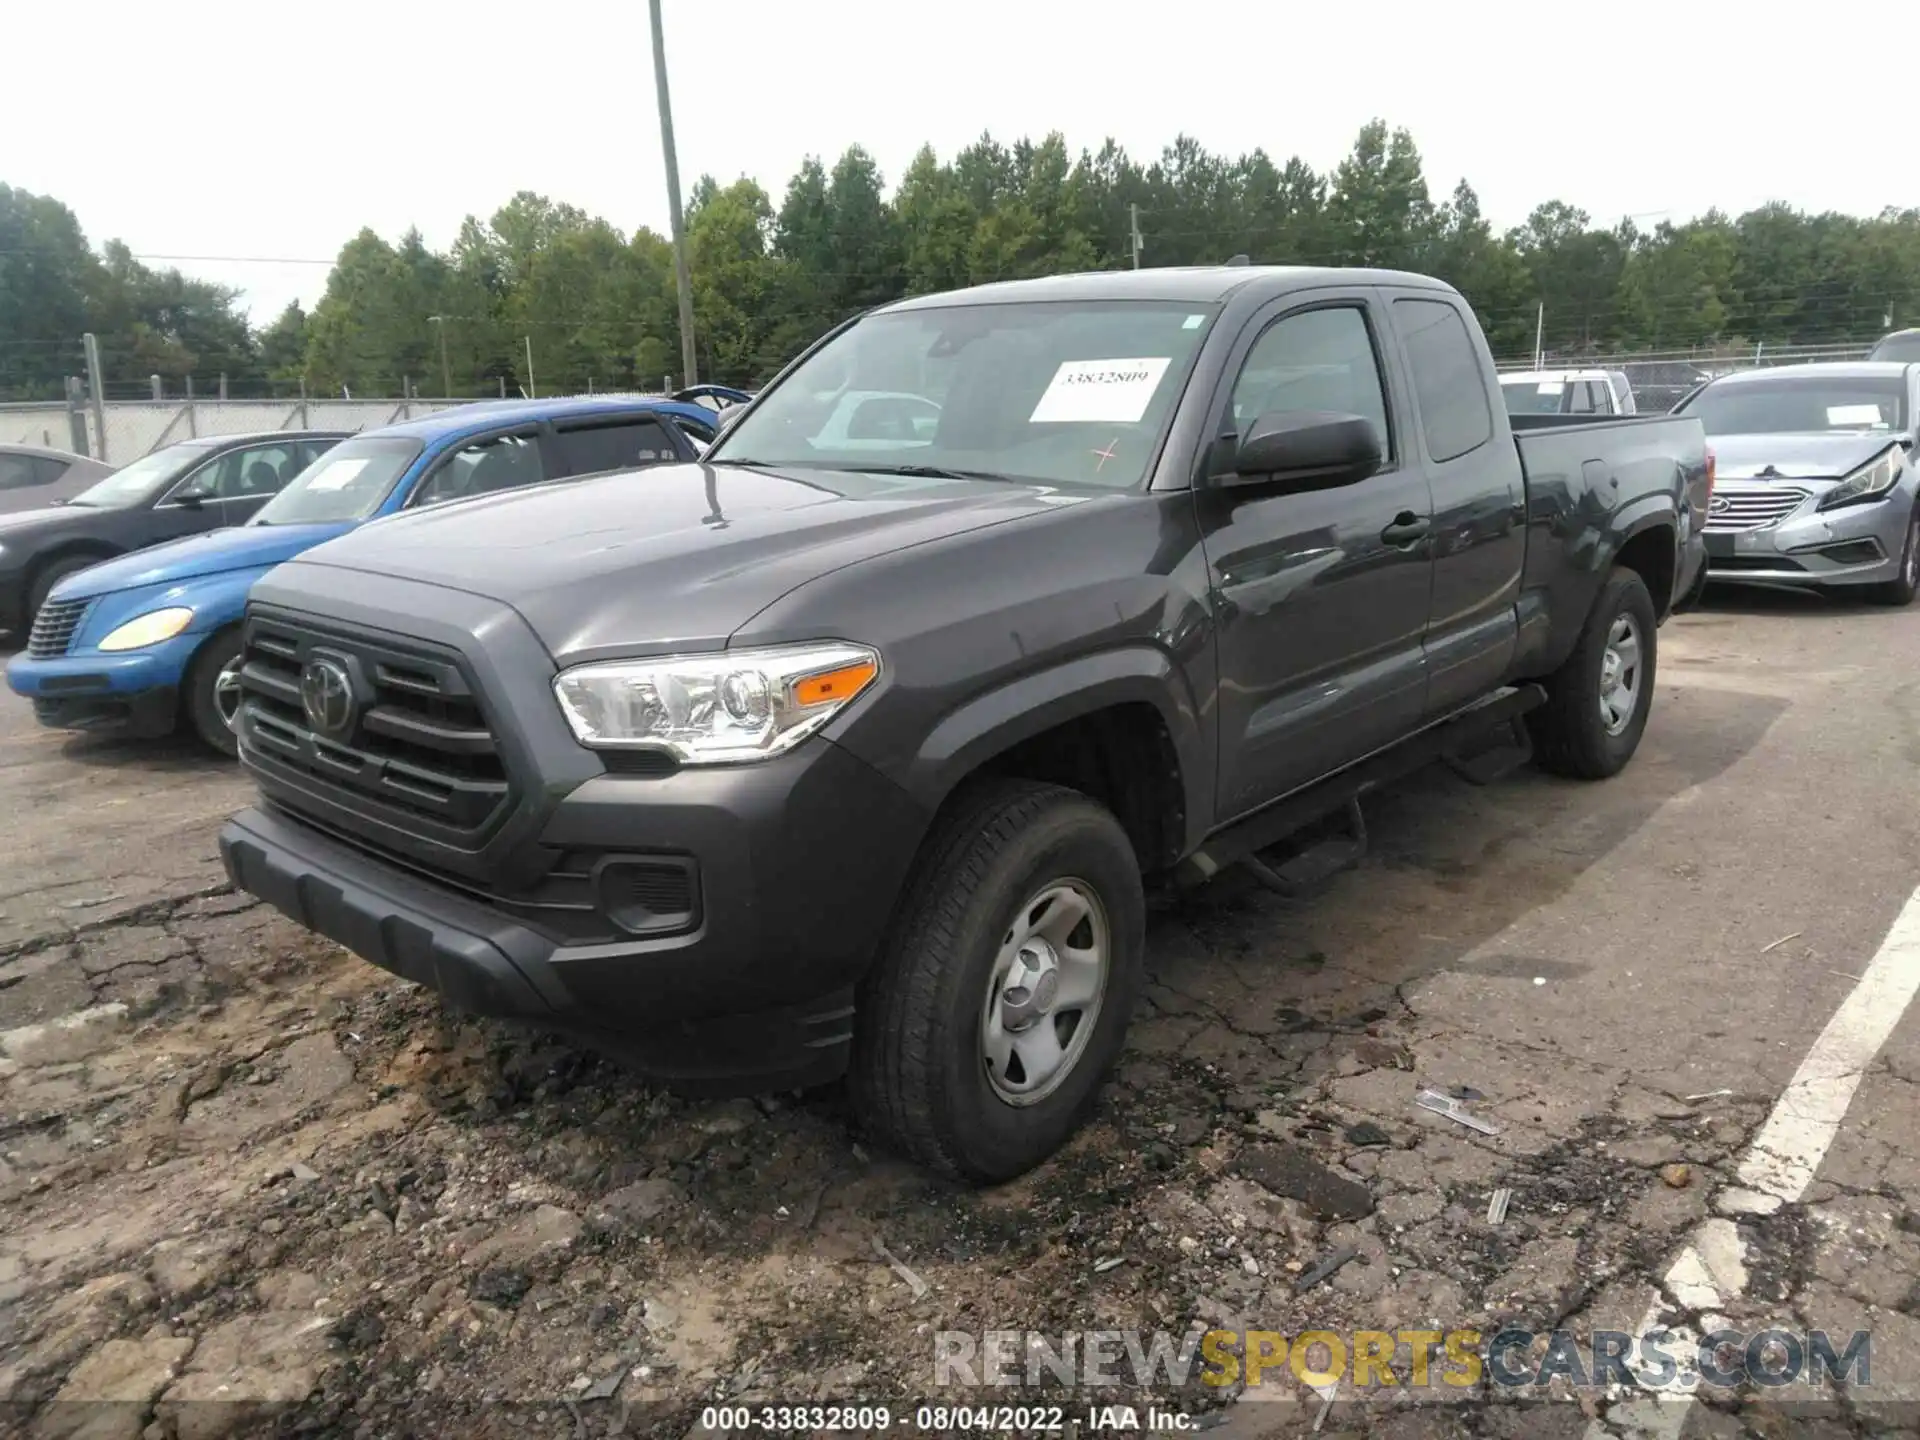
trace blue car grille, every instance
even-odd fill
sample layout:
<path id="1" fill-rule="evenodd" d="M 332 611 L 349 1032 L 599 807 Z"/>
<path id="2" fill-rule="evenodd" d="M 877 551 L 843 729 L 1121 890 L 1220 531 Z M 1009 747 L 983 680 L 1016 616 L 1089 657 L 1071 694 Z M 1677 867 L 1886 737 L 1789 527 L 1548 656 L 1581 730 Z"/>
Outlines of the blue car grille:
<path id="1" fill-rule="evenodd" d="M 66 654 L 77 631 L 93 601 L 89 598 L 69 601 L 48 601 L 43 603 L 34 620 L 28 642 L 28 657 L 37 659 L 57 657 Z"/>

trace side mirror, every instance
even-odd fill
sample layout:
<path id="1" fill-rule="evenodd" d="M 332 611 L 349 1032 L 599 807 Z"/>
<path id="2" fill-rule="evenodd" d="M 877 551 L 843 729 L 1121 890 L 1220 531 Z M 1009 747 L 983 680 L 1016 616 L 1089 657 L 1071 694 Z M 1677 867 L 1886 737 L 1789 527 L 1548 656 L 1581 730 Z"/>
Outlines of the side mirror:
<path id="1" fill-rule="evenodd" d="M 187 509 L 196 509 L 201 508 L 209 497 L 206 492 L 196 491 L 183 491 L 175 494 L 172 498 L 173 503 Z"/>
<path id="2" fill-rule="evenodd" d="M 1232 471 L 1220 478 L 1227 485 L 1273 483 L 1289 489 L 1308 490 L 1353 484 L 1377 472 L 1384 456 L 1374 424 L 1357 415 L 1320 411 L 1288 411 L 1263 414 L 1250 425 L 1231 456 Z"/>

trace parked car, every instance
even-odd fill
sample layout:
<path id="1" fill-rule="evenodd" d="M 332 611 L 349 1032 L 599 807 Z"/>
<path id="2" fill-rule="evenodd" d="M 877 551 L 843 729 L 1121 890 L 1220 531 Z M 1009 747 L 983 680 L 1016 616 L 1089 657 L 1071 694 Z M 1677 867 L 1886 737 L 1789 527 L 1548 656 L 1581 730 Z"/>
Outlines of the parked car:
<path id="1" fill-rule="evenodd" d="M 0 515 L 62 503 L 113 472 L 113 467 L 90 458 L 50 448 L 16 444 L 0 445 Z"/>
<path id="2" fill-rule="evenodd" d="M 1911 328 L 1889 333 L 1877 343 L 1867 357 L 1871 361 L 1899 362 L 1903 363 L 1920 362 L 1920 328 Z"/>
<path id="3" fill-rule="evenodd" d="M 30 626 L 52 588 L 63 578 L 108 559 L 182 537 L 243 523 L 322 453 L 347 436 L 345 431 L 300 431 L 212 437 L 167 446 L 118 469 L 60 504 L 0 516 L 0 628 L 18 633 Z"/>
<path id="4" fill-rule="evenodd" d="M 1839 590 L 1896 607 L 1912 603 L 1920 578 L 1920 486 L 1913 463 L 1920 409 L 1920 363 L 1858 362 L 1784 366 L 1729 375 L 1707 384 L 1676 412 L 1700 419 L 1717 458 L 1716 486 L 1706 521 L 1709 573 L 1713 580 L 1770 582 Z"/>
<path id="5" fill-rule="evenodd" d="M 699 405 L 714 412 L 722 412 L 745 403 L 752 398 L 750 392 L 727 386 L 715 384 L 701 384 L 676 391 L 672 398 L 677 401 Z"/>
<path id="6" fill-rule="evenodd" d="M 9 661 L 5 678 L 15 692 L 33 699 L 37 717 L 47 726 L 151 737 L 172 733 L 182 721 L 217 751 L 235 753 L 229 722 L 238 692 L 239 623 L 249 586 L 276 564 L 376 517 L 568 476 L 696 457 L 692 434 L 712 435 L 711 414 L 694 404 L 607 398 L 598 400 L 514 401 L 467 405 L 352 437 L 331 449 L 261 509 L 247 525 L 150 549 L 67 576 L 51 590 L 25 650 Z"/>
<path id="7" fill-rule="evenodd" d="M 1636 400 L 1637 413 L 1668 413 L 1694 391 L 1715 377 L 1710 371 L 1689 362 L 1650 361 L 1646 362 L 1627 362 L 1622 366 Z"/>
<path id="8" fill-rule="evenodd" d="M 1631 415 L 1636 414 L 1635 396 L 1626 376 L 1622 371 L 1585 370 L 1508 372 L 1500 375 L 1501 391 L 1509 414 L 1586 414 Z"/>
<path id="9" fill-rule="evenodd" d="M 1073 275 L 907 299 L 847 322 L 782 373 L 723 432 L 704 462 L 399 517 L 313 548 L 255 584 L 244 632 L 239 749 L 265 800 L 223 828 L 221 850 L 236 885 L 461 1008 L 573 1031 L 674 1085 L 710 1089 L 788 1088 L 850 1071 L 858 1111 L 876 1138 L 942 1172 L 987 1182 L 1030 1168 L 1073 1132 L 1121 1045 L 1142 984 L 1145 872 L 1197 881 L 1242 858 L 1284 888 L 1338 865 L 1359 840 L 1270 865 L 1257 852 L 1351 806 L 1364 791 L 1444 754 L 1481 778 L 1528 753 L 1568 776 L 1609 777 L 1634 755 L 1653 701 L 1658 627 L 1697 570 L 1709 480 L 1704 436 L 1695 418 L 1538 417 L 1514 434 L 1473 312 L 1450 286 L 1395 272 L 1236 266 Z M 934 437 L 885 452 L 822 447 L 833 376 L 940 405 Z"/>

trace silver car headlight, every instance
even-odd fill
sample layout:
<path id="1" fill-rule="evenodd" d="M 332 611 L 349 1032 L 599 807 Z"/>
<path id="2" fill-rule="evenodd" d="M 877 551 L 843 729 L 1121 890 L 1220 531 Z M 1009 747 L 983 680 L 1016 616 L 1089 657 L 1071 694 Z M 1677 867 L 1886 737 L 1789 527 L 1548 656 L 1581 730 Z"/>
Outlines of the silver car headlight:
<path id="1" fill-rule="evenodd" d="M 1820 500 L 1817 509 L 1827 510 L 1847 505 L 1881 499 L 1894 487 L 1904 472 L 1905 449 L 1897 443 L 1875 459 L 1851 474 Z"/>
<path id="2" fill-rule="evenodd" d="M 684 764 L 722 764 L 761 760 L 788 750 L 814 733 L 877 680 L 881 656 L 871 648 L 841 641 L 750 650 L 593 663 L 565 670 L 554 679 L 555 695 L 570 727 L 581 745 L 597 749 L 657 749 L 671 754 Z"/>

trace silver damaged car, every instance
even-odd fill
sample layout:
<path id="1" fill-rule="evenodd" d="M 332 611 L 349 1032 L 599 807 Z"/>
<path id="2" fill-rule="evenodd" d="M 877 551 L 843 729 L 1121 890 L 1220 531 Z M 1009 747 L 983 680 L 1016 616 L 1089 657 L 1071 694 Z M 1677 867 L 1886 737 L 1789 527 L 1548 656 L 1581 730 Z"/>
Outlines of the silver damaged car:
<path id="1" fill-rule="evenodd" d="M 1916 477 L 1916 415 L 1920 413 L 1920 363 L 1861 362 L 1797 365 L 1743 372 L 1714 380 L 1684 401 L 1675 412 L 1699 416 L 1715 456 L 1715 479 L 1704 530 L 1711 580 L 1763 582 L 1832 589 L 1891 605 L 1909 605 L 1920 587 L 1920 477 Z"/>

